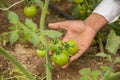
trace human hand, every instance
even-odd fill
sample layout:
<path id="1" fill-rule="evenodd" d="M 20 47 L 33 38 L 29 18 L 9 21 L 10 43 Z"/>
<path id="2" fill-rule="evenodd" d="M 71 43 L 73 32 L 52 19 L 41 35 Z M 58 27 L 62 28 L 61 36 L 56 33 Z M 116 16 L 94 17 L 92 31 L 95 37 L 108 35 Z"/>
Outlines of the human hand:
<path id="1" fill-rule="evenodd" d="M 69 40 L 73 40 L 77 42 L 79 49 L 78 53 L 74 55 L 71 57 L 70 58 L 69 63 L 64 66 L 62 66 L 62 68 L 66 68 L 71 62 L 79 58 L 87 49 L 90 45 L 93 40 L 96 33 L 97 32 L 88 25 L 85 25 L 87 24 L 83 21 L 78 20 L 74 20 L 72 21 L 66 21 L 54 23 L 49 24 L 49 27 L 52 29 L 65 29 L 67 31 L 62 41 L 65 42 Z"/>

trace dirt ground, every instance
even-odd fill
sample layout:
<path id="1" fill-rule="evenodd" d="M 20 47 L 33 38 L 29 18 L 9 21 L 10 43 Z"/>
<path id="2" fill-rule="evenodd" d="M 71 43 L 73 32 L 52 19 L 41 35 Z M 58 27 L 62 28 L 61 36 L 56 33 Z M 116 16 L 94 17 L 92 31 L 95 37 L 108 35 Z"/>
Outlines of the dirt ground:
<path id="1" fill-rule="evenodd" d="M 80 76 L 79 71 L 80 70 L 83 68 L 85 68 L 89 67 L 94 70 L 99 68 L 100 65 L 106 64 L 106 61 L 102 61 L 97 57 L 95 57 L 96 52 L 97 54 L 98 48 L 96 47 L 90 47 L 85 53 L 85 54 L 75 61 L 71 63 L 67 69 L 63 69 L 60 67 L 55 67 L 52 74 L 53 80 L 79 80 Z M 22 64 L 31 72 L 35 74 L 40 76 L 44 76 L 45 74 L 45 69 L 44 64 L 45 66 L 45 60 L 44 58 L 40 58 L 36 56 L 36 50 L 32 45 L 28 44 L 21 44 L 18 42 L 11 46 L 8 42 L 5 47 L 4 45 L 4 48 L 9 52 Z M 9 25 L 7 18 L 7 17 L 1 10 L 0 13 L 0 33 L 7 31 L 9 30 L 7 29 Z M 50 10 L 50 14 L 47 16 L 46 20 L 47 24 L 51 22 L 55 22 L 63 20 L 67 20 L 66 19 L 58 15 L 56 11 Z M 0 55 L 0 73 L 13 67 L 13 65 L 2 55 Z M 25 17 L 23 14 L 23 4 L 20 4 L 10 9 L 14 11 L 19 14 L 20 20 L 20 21 L 24 21 Z M 63 3 L 56 4 L 64 11 L 68 11 L 69 13 L 69 9 L 71 6 L 71 4 L 68 4 L 66 5 L 70 7 L 65 8 L 66 4 L 65 1 L 63 5 Z M 38 15 L 34 18 L 33 19 L 38 25 L 39 23 L 39 15 L 41 11 L 39 9 Z M 119 70 L 120 70 L 120 66 L 118 65 L 116 65 L 116 69 Z"/>

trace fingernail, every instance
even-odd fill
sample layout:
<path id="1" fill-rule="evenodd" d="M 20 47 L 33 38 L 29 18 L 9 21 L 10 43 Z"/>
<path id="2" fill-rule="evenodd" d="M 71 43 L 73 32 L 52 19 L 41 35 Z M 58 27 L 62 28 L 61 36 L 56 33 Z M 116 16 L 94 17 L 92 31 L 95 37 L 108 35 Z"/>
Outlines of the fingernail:
<path id="1" fill-rule="evenodd" d="M 52 23 L 47 24 L 50 26 L 51 26 L 54 24 Z"/>

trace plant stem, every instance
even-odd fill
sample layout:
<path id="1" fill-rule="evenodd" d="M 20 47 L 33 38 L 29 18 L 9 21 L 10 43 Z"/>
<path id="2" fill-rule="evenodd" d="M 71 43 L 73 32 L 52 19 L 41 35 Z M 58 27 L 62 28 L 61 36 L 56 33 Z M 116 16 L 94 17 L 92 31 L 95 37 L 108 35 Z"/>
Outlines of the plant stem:
<path id="1" fill-rule="evenodd" d="M 19 1 L 13 4 L 7 8 L 0 8 L 0 10 L 8 10 L 14 6 L 24 1 L 25 0 L 20 0 L 22 1 Z"/>
<path id="2" fill-rule="evenodd" d="M 16 59 L 5 50 L 1 47 L 0 48 L 0 53 L 3 55 L 10 61 L 20 69 L 29 79 L 30 80 L 35 80 L 31 74 L 29 74 L 31 73 L 27 71 Z"/>
<path id="3" fill-rule="evenodd" d="M 98 41 L 98 45 L 99 45 L 100 52 L 104 52 L 104 49 L 102 41 L 102 35 L 104 35 L 100 32 L 99 32 L 97 37 Z"/>
<path id="4" fill-rule="evenodd" d="M 46 80 L 51 80 L 52 78 L 51 77 L 51 73 L 50 64 L 49 53 L 48 55 L 49 51 L 47 41 L 43 33 L 42 32 L 44 29 L 45 24 L 44 26 L 45 22 L 45 18 L 48 11 L 47 12 L 49 4 L 49 0 L 45 0 L 45 3 L 43 9 L 42 7 L 42 11 L 40 21 L 40 29 L 41 35 L 43 39 L 41 40 L 44 40 L 45 45 L 44 43 L 44 45 L 47 50 L 46 59 Z"/>
<path id="5" fill-rule="evenodd" d="M 45 0 L 45 3 L 43 9 L 42 7 L 42 11 L 40 21 L 40 31 L 44 30 L 44 28 L 45 18 L 48 11 L 49 0 Z"/>
<path id="6" fill-rule="evenodd" d="M 99 36 L 98 40 L 100 51 L 100 52 L 104 52 L 102 40 L 101 36 L 100 38 Z"/>

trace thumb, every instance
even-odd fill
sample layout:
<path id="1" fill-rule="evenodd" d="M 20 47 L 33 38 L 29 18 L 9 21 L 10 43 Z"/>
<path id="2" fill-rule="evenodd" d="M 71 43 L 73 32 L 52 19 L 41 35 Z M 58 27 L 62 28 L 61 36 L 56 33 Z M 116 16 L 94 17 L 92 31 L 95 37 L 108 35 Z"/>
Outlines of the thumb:
<path id="1" fill-rule="evenodd" d="M 61 21 L 63 22 L 51 23 L 47 26 L 49 26 L 49 28 L 56 29 L 63 29 L 67 30 L 69 26 L 68 23 L 70 22 L 66 21 Z"/>

